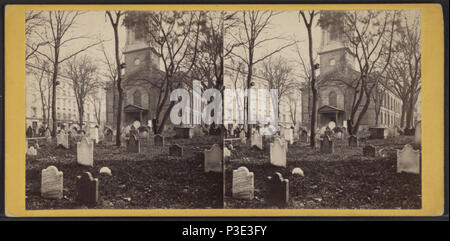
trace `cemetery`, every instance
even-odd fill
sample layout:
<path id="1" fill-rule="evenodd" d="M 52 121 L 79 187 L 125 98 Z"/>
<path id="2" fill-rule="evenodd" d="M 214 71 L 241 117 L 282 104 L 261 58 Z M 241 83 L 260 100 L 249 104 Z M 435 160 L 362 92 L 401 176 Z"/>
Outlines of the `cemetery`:
<path id="1" fill-rule="evenodd" d="M 384 139 L 369 139 L 355 140 L 353 135 L 350 139 L 338 138 L 333 134 L 328 142 L 328 136 L 316 139 L 318 143 L 315 148 L 310 148 L 307 140 L 302 137 L 302 131 L 300 131 L 291 146 L 284 138 L 289 139 L 287 135 L 281 138 L 277 137 L 262 137 L 264 149 L 260 150 L 240 141 L 232 141 L 233 148 L 229 157 L 225 157 L 225 208 L 252 208 L 256 209 L 263 208 L 320 209 L 334 208 L 355 209 L 416 209 L 421 207 L 420 150 L 420 145 L 414 144 L 414 136 L 397 136 Z M 230 145 L 231 141 L 225 141 L 225 146 Z"/>
<path id="2" fill-rule="evenodd" d="M 209 164 L 217 163 L 213 167 L 214 171 L 205 172 L 205 151 L 212 149 L 213 143 L 220 143 L 220 136 L 195 136 L 190 139 L 184 139 L 174 138 L 175 134 L 168 131 L 161 136 L 150 134 L 146 137 L 124 137 L 126 143 L 120 147 L 115 146 L 114 140 L 100 139 L 97 144 L 95 138 L 78 135 L 69 135 L 60 134 L 57 139 L 61 139 L 63 144 L 57 145 L 56 140 L 49 141 L 45 138 L 27 141 L 26 176 L 26 209 L 74 209 L 85 208 L 108 209 L 151 209 L 222 208 L 223 204 L 222 193 L 222 169 L 217 170 L 217 166 L 221 167 L 221 160 L 208 160 Z M 139 141 L 139 146 L 130 147 L 130 140 L 135 144 Z M 210 152 L 216 156 L 222 154 Z M 38 142 L 40 148 L 35 148 Z M 69 148 L 64 148 L 67 143 Z"/>

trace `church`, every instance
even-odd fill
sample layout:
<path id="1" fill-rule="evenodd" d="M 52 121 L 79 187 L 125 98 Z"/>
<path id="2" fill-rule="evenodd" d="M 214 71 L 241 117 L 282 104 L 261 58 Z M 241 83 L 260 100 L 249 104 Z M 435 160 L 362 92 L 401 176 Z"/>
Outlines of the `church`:
<path id="1" fill-rule="evenodd" d="M 127 126 L 131 124 L 135 121 L 139 121 L 143 125 L 151 126 L 150 122 L 156 118 L 156 112 L 158 100 L 160 97 L 160 87 L 164 77 L 164 73 L 160 68 L 160 56 L 145 36 L 139 31 L 134 31 L 134 29 L 127 29 L 125 48 L 123 52 L 125 63 L 124 73 L 122 73 L 122 83 L 123 93 L 122 126 Z M 106 88 L 107 92 L 106 97 L 107 127 L 116 128 L 117 116 L 118 94 L 116 85 L 115 87 L 112 83 Z M 163 107 L 163 114 L 169 104 L 169 100 Z"/>
<path id="2" fill-rule="evenodd" d="M 319 54 L 320 62 L 320 74 L 317 78 L 318 96 L 316 126 L 320 128 L 327 126 L 330 122 L 334 122 L 337 127 L 347 127 L 347 121 L 350 117 L 354 92 L 354 89 L 347 85 L 359 76 L 357 60 L 343 43 L 343 35 L 333 25 L 321 29 L 322 34 Z M 402 100 L 391 90 L 380 83 L 377 89 L 383 90 L 380 97 L 381 101 L 377 121 L 375 104 L 373 100 L 370 101 L 369 107 L 360 123 L 360 129 L 365 129 L 376 126 L 390 128 L 400 125 L 401 111 Z M 302 92 L 302 126 L 309 129 L 312 97 L 309 89 L 305 88 Z M 342 80 L 340 81 L 331 81 L 330 78 Z M 358 109 L 363 109 L 361 105 Z"/>

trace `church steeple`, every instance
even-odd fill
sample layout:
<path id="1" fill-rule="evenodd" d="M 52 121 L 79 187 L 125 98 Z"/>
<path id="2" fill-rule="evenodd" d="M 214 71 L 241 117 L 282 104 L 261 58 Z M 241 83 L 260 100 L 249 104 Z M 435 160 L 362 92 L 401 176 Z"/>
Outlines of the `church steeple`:
<path id="1" fill-rule="evenodd" d="M 325 25 L 321 25 L 322 29 L 322 33 L 320 49 L 319 53 L 320 59 L 320 71 L 321 75 L 327 73 L 331 71 L 339 70 L 343 70 L 349 65 L 353 65 L 353 57 L 345 46 L 344 43 L 345 37 L 343 33 L 341 27 L 343 23 L 339 18 L 335 19 L 337 16 L 330 16 L 335 13 L 325 11 L 321 13 L 320 18 L 329 18 L 333 17 L 333 22 Z"/>

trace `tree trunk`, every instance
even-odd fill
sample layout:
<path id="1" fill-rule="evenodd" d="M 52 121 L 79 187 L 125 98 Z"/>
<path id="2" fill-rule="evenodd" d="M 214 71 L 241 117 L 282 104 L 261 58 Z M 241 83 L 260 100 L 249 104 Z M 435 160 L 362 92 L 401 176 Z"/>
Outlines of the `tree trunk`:
<path id="1" fill-rule="evenodd" d="M 80 130 L 83 130 L 83 125 L 84 109 L 83 104 L 79 104 L 81 105 L 78 107 L 79 117 L 79 124 Z"/>
<path id="2" fill-rule="evenodd" d="M 55 60 L 54 69 L 52 79 L 52 123 L 52 136 L 55 137 L 56 137 L 57 122 L 56 115 L 56 96 L 57 78 L 58 64 L 57 60 Z"/>

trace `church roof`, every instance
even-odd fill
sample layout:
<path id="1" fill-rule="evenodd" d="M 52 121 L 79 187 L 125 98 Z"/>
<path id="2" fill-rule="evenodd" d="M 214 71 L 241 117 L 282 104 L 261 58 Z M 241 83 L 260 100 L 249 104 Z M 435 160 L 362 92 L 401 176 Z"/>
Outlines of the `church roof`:
<path id="1" fill-rule="evenodd" d="M 146 111 L 148 110 L 144 108 L 136 105 L 130 104 L 125 107 L 124 108 L 124 112 L 141 112 Z"/>
<path id="2" fill-rule="evenodd" d="M 318 113 L 332 113 L 343 112 L 345 111 L 338 108 L 332 106 L 326 105 L 325 105 L 323 106 L 318 109 Z"/>

